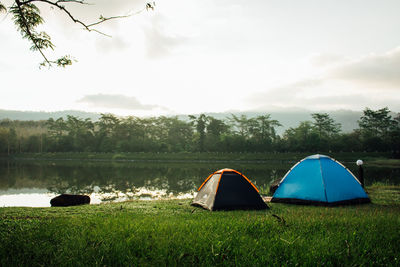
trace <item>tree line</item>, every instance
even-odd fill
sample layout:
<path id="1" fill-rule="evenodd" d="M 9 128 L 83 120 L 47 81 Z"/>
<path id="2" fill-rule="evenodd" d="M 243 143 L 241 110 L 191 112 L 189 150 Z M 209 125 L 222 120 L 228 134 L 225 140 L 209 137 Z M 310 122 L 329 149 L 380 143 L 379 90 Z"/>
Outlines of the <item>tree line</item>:
<path id="1" fill-rule="evenodd" d="M 46 121 L 36 121 L 0 120 L 0 153 L 7 154 L 28 152 L 32 153 L 51 152 L 353 152 L 365 151 L 370 152 L 378 151 L 385 152 L 390 151 L 398 158 L 400 149 L 400 113 L 393 117 L 391 111 L 387 108 L 375 110 L 366 108 L 358 121 L 359 128 L 347 133 L 342 132 L 340 125 L 326 113 L 312 113 L 312 121 L 301 121 L 297 127 L 290 127 L 281 135 L 277 135 L 276 128 L 282 126 L 279 121 L 272 119 L 269 114 L 261 115 L 256 117 L 238 116 L 233 114 L 224 120 L 202 114 L 196 116 L 190 115 L 187 120 L 164 116 L 145 118 L 131 116 L 127 117 L 120 117 L 110 114 L 104 114 L 96 121 L 70 116 L 66 118 L 50 119 Z"/>

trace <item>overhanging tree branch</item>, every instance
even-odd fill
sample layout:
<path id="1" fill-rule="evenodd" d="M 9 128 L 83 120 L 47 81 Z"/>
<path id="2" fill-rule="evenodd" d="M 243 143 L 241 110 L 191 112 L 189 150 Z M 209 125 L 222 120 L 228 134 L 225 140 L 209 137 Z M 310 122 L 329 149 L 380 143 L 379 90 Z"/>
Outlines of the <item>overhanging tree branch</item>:
<path id="1" fill-rule="evenodd" d="M 130 15 L 116 16 L 110 17 L 106 17 L 100 16 L 99 21 L 89 24 L 87 24 L 78 19 L 76 19 L 68 9 L 64 6 L 59 3 L 68 3 L 89 4 L 85 2 L 77 0 L 62 0 L 53 2 L 48 0 L 29 0 L 22 3 L 24 3 L 41 2 L 57 8 L 63 12 L 75 23 L 77 23 L 83 26 L 86 30 L 91 31 L 95 31 L 100 33 L 102 33 L 97 30 L 91 29 L 92 26 L 95 26 L 100 24 L 106 21 L 114 19 L 126 18 L 132 16 Z M 141 12 L 145 10 L 145 8 L 140 11 Z"/>
<path id="2" fill-rule="evenodd" d="M 34 15 L 35 11 L 31 13 L 30 21 L 29 23 L 25 15 L 25 12 L 21 3 L 19 0 L 16 0 L 16 8 L 12 10 L 16 19 L 16 23 L 17 21 L 23 35 L 25 34 L 25 38 L 29 39 L 33 44 L 36 50 L 38 50 L 47 63 L 51 66 L 51 62 L 47 58 L 41 49 L 47 46 L 43 43 L 44 39 L 39 40 L 35 33 L 30 30 L 43 22 L 40 16 L 36 12 L 36 18 Z M 53 46 L 49 39 L 47 39 L 48 41 L 47 47 L 53 48 Z M 24 5 L 27 7 L 31 7 L 33 11 L 35 8 L 35 6 Z M 42 45 L 39 44 L 41 41 Z"/>
<path id="3" fill-rule="evenodd" d="M 52 63 L 64 67 L 72 64 L 71 56 L 65 56 L 54 61 L 47 58 L 43 51 L 45 49 L 50 48 L 54 50 L 54 46 L 49 35 L 44 32 L 37 33 L 35 30 L 36 27 L 44 22 L 40 14 L 40 10 L 36 7 L 35 3 L 43 3 L 58 9 L 67 15 L 73 22 L 81 25 L 86 30 L 90 32 L 94 31 L 100 34 L 110 37 L 110 36 L 92 27 L 94 27 L 107 21 L 116 19 L 127 18 L 131 16 L 142 12 L 149 9 L 154 10 L 155 2 L 147 3 L 143 9 L 131 14 L 118 16 L 104 17 L 102 14 L 97 21 L 88 24 L 77 18 L 68 10 L 64 4 L 72 4 L 91 5 L 83 0 L 59 0 L 55 1 L 47 0 L 28 0 L 24 1 L 20 0 L 15 0 L 14 5 L 9 8 L 10 12 L 14 15 L 13 19 L 20 31 L 23 37 L 29 40 L 33 45 L 30 49 L 39 51 L 45 61 L 39 65 L 44 66 L 52 66 Z M 0 1 L 0 12 L 8 10 Z"/>

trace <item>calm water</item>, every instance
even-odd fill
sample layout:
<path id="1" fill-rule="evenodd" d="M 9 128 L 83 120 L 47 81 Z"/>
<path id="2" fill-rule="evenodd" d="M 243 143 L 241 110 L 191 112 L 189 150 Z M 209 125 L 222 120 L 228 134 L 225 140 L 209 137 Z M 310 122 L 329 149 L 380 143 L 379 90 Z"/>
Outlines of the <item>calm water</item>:
<path id="1" fill-rule="evenodd" d="M 220 162 L 196 163 L 114 162 L 100 162 L 90 161 L 86 162 L 72 161 L 0 161 L 0 207 L 7 206 L 18 206 L 47 207 L 51 198 L 62 193 L 85 194 L 90 195 L 92 204 L 110 201 L 121 201 L 131 199 L 192 198 L 198 187 L 210 173 L 223 168 L 233 168 L 243 173 L 263 192 L 268 188 L 271 182 L 284 176 L 285 174 L 295 162 Z M 376 182 L 382 182 L 394 184 L 400 184 L 400 168 L 378 168 L 366 167 L 365 172 L 366 185 Z M 355 163 L 345 163 L 344 164 L 357 176 L 357 169 Z"/>

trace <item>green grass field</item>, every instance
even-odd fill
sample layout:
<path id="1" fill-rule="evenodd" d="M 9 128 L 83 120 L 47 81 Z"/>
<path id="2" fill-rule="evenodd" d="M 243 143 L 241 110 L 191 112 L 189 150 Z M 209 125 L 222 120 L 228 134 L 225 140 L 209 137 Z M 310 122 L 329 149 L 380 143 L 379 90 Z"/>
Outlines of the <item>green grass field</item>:
<path id="1" fill-rule="evenodd" d="M 364 205 L 339 207 L 323 207 L 271 204 L 269 211 L 232 211 L 212 212 L 190 206 L 190 200 L 140 201 L 61 208 L 0 208 L 0 266 L 178 266 L 194 265 L 199 266 L 304 266 L 373 265 L 400 266 L 400 186 L 374 185 L 367 189 L 373 203 Z"/>

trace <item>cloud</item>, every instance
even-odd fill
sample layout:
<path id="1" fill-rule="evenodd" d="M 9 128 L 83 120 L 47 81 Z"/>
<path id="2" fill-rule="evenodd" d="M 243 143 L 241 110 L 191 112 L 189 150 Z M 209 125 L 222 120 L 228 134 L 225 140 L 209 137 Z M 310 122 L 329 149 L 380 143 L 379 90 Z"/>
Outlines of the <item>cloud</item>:
<path id="1" fill-rule="evenodd" d="M 123 95 L 115 94 L 97 94 L 93 95 L 87 95 L 77 101 L 79 103 L 88 103 L 91 107 L 108 108 L 114 109 L 135 110 L 146 110 L 161 109 L 165 110 L 166 108 L 156 105 L 146 105 L 139 102 L 135 97 L 131 97 Z"/>
<path id="2" fill-rule="evenodd" d="M 267 92 L 255 94 L 247 99 L 247 102 L 251 104 L 255 110 L 269 110 L 277 107 L 286 108 L 302 107 L 311 110 L 335 110 L 339 109 L 362 110 L 366 107 L 375 108 L 389 107 L 392 110 L 400 110 L 400 97 L 393 97 L 388 98 L 381 94 L 377 95 L 364 94 L 356 91 L 349 90 L 349 93 L 338 93 L 336 94 L 334 90 L 327 91 L 329 90 L 320 89 L 324 94 L 315 93 L 315 89 L 318 90 L 318 87 L 313 90 L 302 87 L 289 86 L 274 89 Z"/>
<path id="3" fill-rule="evenodd" d="M 143 27 L 146 49 L 146 53 L 148 57 L 153 59 L 162 57 L 167 56 L 177 47 L 181 45 L 186 39 L 185 37 L 172 33 L 168 32 L 164 25 L 168 25 L 167 20 L 164 16 L 158 13 L 151 18 L 150 24 Z"/>
<path id="4" fill-rule="evenodd" d="M 250 96 L 245 100 L 248 103 L 255 109 L 269 109 L 272 107 L 285 107 L 304 106 L 303 101 L 307 98 L 306 94 L 308 90 L 312 90 L 323 84 L 323 81 L 319 79 L 305 79 L 296 82 L 272 88 L 270 88 L 266 91 L 257 93 Z"/>
<path id="5" fill-rule="evenodd" d="M 382 93 L 382 87 L 373 88 L 367 91 L 357 86 L 352 82 L 348 80 L 339 82 L 325 77 L 320 78 L 299 80 L 299 81 L 273 88 L 269 88 L 267 91 L 254 94 L 247 98 L 246 102 L 254 108 L 261 110 L 267 110 L 273 107 L 291 108 L 294 107 L 304 107 L 311 110 L 324 110 L 347 109 L 353 109 L 362 110 L 366 107 L 375 108 L 389 107 L 392 110 L 400 111 L 400 95 Z"/>
<path id="6" fill-rule="evenodd" d="M 392 110 L 400 110 L 400 105 L 399 98 L 394 98 L 388 99 L 384 97 L 375 96 L 371 96 L 360 93 L 351 93 L 349 94 L 345 94 L 325 96 L 320 96 L 305 98 L 301 99 L 301 103 L 311 109 L 327 109 L 331 110 L 344 109 L 353 109 L 362 110 L 368 107 L 375 109 L 386 107 L 388 107 Z"/>
<path id="7" fill-rule="evenodd" d="M 96 48 L 100 51 L 106 53 L 108 53 L 112 51 L 118 51 L 127 50 L 129 47 L 129 43 L 119 36 L 116 36 L 112 38 L 102 38 L 97 40 L 96 43 Z"/>
<path id="8" fill-rule="evenodd" d="M 346 59 L 342 56 L 337 54 L 329 53 L 320 53 L 322 54 L 313 55 L 310 60 L 311 64 L 312 64 L 317 67 L 325 67 L 344 62 L 342 61 Z"/>
<path id="9" fill-rule="evenodd" d="M 380 89 L 400 89 L 400 47 L 399 47 L 388 52 L 381 54 L 374 54 L 363 57 L 360 59 L 344 64 L 333 69 L 327 74 L 326 79 L 336 79 L 358 84 L 359 85 L 371 87 L 371 86 L 380 87 Z"/>
<path id="10" fill-rule="evenodd" d="M 263 92 L 257 93 L 247 98 L 247 103 L 259 109 L 266 108 L 272 106 L 291 107 L 295 106 L 300 107 L 306 107 L 312 109 L 318 109 L 322 108 L 329 109 L 363 109 L 366 107 L 376 108 L 387 107 L 396 110 L 400 110 L 400 94 L 392 93 L 400 89 L 400 47 L 384 53 L 364 56 L 358 59 L 348 60 L 338 56 L 333 56 L 325 55 L 314 57 L 316 65 L 321 64 L 327 67 L 317 78 L 306 78 L 293 83 L 284 84 L 273 88 L 268 88 Z"/>
<path id="11" fill-rule="evenodd" d="M 272 88 L 265 92 L 261 92 L 250 97 L 247 100 L 253 104 L 262 105 L 267 103 L 272 104 L 285 103 L 290 102 L 300 97 L 309 89 L 313 89 L 319 86 L 323 86 L 323 80 L 316 78 L 314 79 L 306 79 L 302 80 L 292 83 Z"/>

